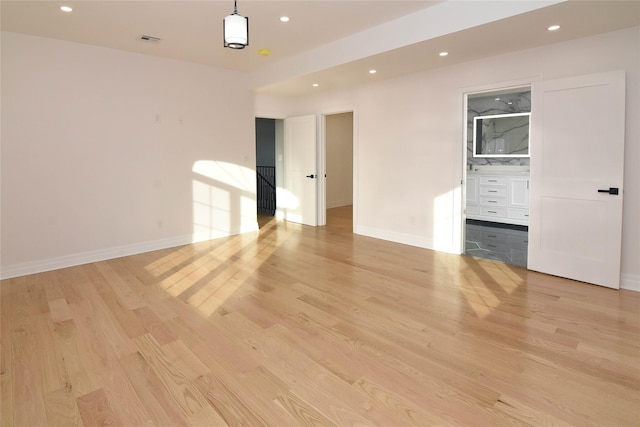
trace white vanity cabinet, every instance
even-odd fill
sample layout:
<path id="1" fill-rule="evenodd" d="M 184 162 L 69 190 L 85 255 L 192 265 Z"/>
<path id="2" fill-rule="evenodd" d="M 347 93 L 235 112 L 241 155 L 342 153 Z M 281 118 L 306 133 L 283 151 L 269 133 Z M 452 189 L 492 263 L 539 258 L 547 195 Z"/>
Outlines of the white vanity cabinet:
<path id="1" fill-rule="evenodd" d="M 477 176 L 469 174 L 467 177 L 467 187 L 466 198 L 467 204 L 471 204 L 478 205 L 478 193 Z"/>
<path id="2" fill-rule="evenodd" d="M 529 177 L 511 176 L 509 178 L 509 208 L 507 214 L 510 219 L 525 221 L 525 225 L 528 224 L 529 214 Z"/>
<path id="3" fill-rule="evenodd" d="M 497 174 L 468 172 L 467 177 L 467 183 L 466 214 L 467 218 L 502 223 L 522 225 L 528 225 L 529 211 L 529 174 Z"/>

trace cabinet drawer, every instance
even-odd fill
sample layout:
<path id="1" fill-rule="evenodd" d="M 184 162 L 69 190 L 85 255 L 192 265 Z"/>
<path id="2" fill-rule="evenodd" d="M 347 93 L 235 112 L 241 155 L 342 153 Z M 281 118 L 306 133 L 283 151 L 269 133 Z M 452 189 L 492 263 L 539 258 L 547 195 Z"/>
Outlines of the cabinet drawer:
<path id="1" fill-rule="evenodd" d="M 483 185 L 499 185 L 506 186 L 508 179 L 506 176 L 480 176 L 480 184 Z"/>
<path id="2" fill-rule="evenodd" d="M 524 220 L 528 220 L 529 218 L 529 211 L 526 209 L 509 209 L 508 212 L 508 217 L 513 219 Z"/>
<path id="3" fill-rule="evenodd" d="M 480 199 L 480 203 L 481 205 L 490 206 L 506 206 L 506 198 L 486 197 L 481 197 Z"/>
<path id="4" fill-rule="evenodd" d="M 480 186 L 480 195 L 497 196 L 506 196 L 507 194 L 507 189 L 506 187 L 492 186 Z"/>
<path id="5" fill-rule="evenodd" d="M 506 208 L 502 207 L 481 207 L 481 214 L 486 216 L 499 217 L 506 217 Z"/>

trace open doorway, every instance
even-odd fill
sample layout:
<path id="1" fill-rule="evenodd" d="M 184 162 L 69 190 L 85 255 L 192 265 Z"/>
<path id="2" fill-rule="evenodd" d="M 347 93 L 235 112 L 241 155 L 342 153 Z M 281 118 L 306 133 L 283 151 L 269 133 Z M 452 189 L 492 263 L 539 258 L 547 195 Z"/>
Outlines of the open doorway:
<path id="1" fill-rule="evenodd" d="M 465 241 L 464 254 L 477 257 L 495 260 L 527 268 L 528 247 L 530 160 L 529 146 L 531 103 L 531 87 L 527 86 L 467 94 L 466 187 L 466 202 Z"/>
<path id="2" fill-rule="evenodd" d="M 282 173 L 282 132 L 283 120 L 279 119 L 263 118 L 255 118 L 256 145 L 256 197 L 258 224 L 261 228 L 270 221 L 274 219 L 277 213 L 277 193 L 276 189 L 281 181 Z"/>
<path id="3" fill-rule="evenodd" d="M 353 224 L 353 181 L 354 161 L 353 138 L 354 131 L 353 120 L 353 112 L 344 112 L 324 116 L 325 158 L 325 165 L 326 177 L 325 182 L 326 218 L 327 224 L 337 221 L 341 224 Z"/>

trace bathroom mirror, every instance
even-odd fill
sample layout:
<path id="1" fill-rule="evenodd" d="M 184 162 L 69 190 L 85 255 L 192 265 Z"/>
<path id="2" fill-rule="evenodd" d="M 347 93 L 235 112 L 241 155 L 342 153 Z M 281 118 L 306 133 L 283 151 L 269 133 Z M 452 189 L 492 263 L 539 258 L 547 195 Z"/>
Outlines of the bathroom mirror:
<path id="1" fill-rule="evenodd" d="M 530 112 L 526 113 L 520 113 L 480 116 L 476 116 L 474 119 L 473 157 L 529 157 Z"/>

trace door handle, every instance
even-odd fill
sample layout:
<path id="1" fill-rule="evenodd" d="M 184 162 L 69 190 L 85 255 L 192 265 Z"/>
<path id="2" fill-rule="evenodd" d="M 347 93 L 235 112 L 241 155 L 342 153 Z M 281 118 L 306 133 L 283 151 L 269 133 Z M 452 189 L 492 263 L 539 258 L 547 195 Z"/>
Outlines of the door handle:
<path id="1" fill-rule="evenodd" d="M 313 174 L 305 176 L 308 178 L 315 178 L 315 175 Z"/>
<path id="2" fill-rule="evenodd" d="M 619 193 L 619 189 L 615 187 L 611 187 L 608 189 L 598 189 L 598 192 L 601 193 L 607 193 L 611 195 L 618 195 Z"/>

